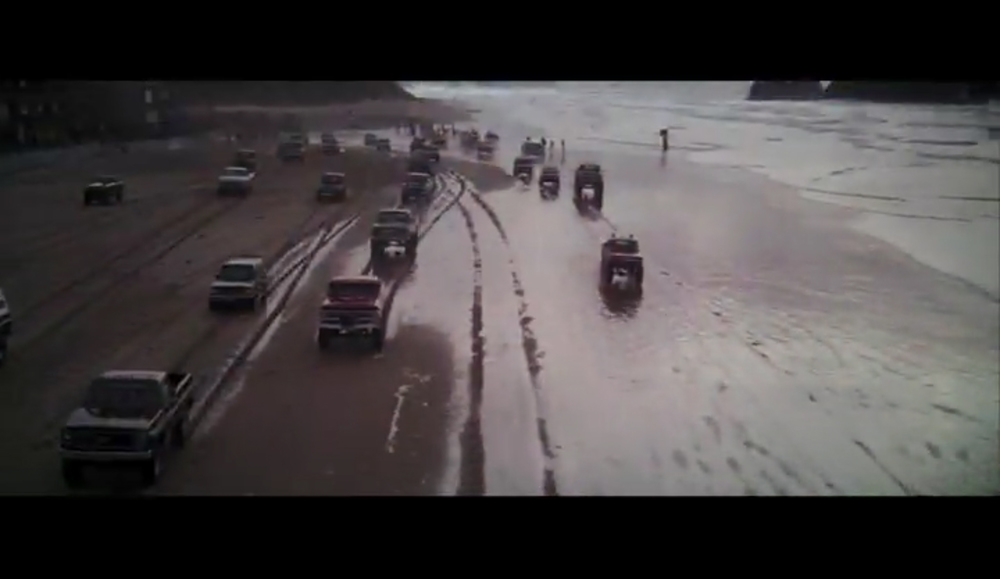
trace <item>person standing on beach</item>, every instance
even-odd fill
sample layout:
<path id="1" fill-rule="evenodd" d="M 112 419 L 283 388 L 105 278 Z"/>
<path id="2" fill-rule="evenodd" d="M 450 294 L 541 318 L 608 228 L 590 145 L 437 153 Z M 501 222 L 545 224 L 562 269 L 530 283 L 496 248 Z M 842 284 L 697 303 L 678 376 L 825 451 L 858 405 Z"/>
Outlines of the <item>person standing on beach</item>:
<path id="1" fill-rule="evenodd" d="M 665 128 L 660 130 L 661 143 L 662 147 L 662 152 L 666 153 L 669 148 L 669 129 Z"/>

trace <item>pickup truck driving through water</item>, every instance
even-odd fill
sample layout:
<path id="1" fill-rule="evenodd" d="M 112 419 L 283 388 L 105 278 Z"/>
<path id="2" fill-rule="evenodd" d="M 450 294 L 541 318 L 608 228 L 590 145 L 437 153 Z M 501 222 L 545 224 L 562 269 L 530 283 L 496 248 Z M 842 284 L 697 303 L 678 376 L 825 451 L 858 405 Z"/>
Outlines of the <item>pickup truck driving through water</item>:
<path id="1" fill-rule="evenodd" d="M 415 258 L 417 249 L 418 237 L 418 223 L 411 211 L 404 208 L 394 208 L 380 210 L 372 227 L 370 245 L 371 259 L 375 261 L 387 257 L 405 257 Z"/>
<path id="2" fill-rule="evenodd" d="M 144 484 L 153 485 L 160 475 L 163 456 L 169 449 L 183 447 L 186 436 L 186 422 L 194 401 L 192 374 L 186 373 L 156 371 L 107 371 L 92 381 L 79 407 L 71 413 L 61 432 L 60 452 L 64 482 L 73 489 L 84 484 L 84 468 L 93 465 L 129 464 L 139 466 Z"/>
<path id="3" fill-rule="evenodd" d="M 401 205 L 408 206 L 425 206 L 430 202 L 433 188 L 433 181 L 431 175 L 427 173 L 416 172 L 412 172 L 407 174 L 404 181 L 401 194 Z"/>
<path id="4" fill-rule="evenodd" d="M 328 284 L 325 297 L 320 309 L 317 333 L 317 344 L 321 350 L 328 348 L 333 340 L 340 339 L 361 339 L 368 340 L 375 351 L 382 351 L 384 342 L 385 318 L 384 314 L 388 297 L 388 289 L 381 280 L 373 276 L 343 276 L 332 279 Z"/>

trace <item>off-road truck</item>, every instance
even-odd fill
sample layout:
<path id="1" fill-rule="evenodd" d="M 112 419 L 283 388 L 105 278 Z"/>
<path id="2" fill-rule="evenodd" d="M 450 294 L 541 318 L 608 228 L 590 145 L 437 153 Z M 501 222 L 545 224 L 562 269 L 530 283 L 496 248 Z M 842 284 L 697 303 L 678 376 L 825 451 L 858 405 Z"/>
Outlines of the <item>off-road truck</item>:
<path id="1" fill-rule="evenodd" d="M 319 348 L 325 351 L 335 340 L 367 340 L 377 352 L 383 349 L 386 323 L 385 316 L 386 303 L 388 298 L 388 288 L 379 278 L 372 276 L 343 276 L 332 279 L 327 285 L 324 299 L 320 308 L 316 340 Z"/>
<path id="2" fill-rule="evenodd" d="M 194 403 L 192 374 L 179 372 L 114 370 L 103 373 L 91 382 L 81 403 L 69 416 L 61 432 L 59 447 L 64 481 L 71 488 L 83 486 L 86 466 L 129 464 L 139 467 L 144 483 L 151 485 L 160 477 L 163 457 L 169 449 L 182 447 L 185 443 L 187 420 Z"/>

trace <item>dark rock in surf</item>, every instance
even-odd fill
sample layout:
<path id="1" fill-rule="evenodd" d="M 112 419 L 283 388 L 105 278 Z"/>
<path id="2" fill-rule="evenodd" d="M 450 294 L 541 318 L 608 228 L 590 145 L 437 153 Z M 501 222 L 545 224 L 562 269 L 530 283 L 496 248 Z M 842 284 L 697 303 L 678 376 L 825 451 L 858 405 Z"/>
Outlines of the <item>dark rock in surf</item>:
<path id="1" fill-rule="evenodd" d="M 970 89 L 971 97 L 974 102 L 986 102 L 992 100 L 1000 100 L 1000 82 L 980 82 L 978 83 L 973 83 Z"/>
<path id="2" fill-rule="evenodd" d="M 827 88 L 824 95 L 826 99 L 855 100 L 880 103 L 919 104 L 967 104 L 977 102 L 985 102 L 983 98 L 977 95 L 971 83 L 953 82 L 897 82 L 855 81 L 832 81 Z"/>
<path id="3" fill-rule="evenodd" d="M 821 81 L 754 81 L 749 89 L 747 100 L 755 101 L 766 100 L 810 100 L 822 98 L 824 93 Z"/>

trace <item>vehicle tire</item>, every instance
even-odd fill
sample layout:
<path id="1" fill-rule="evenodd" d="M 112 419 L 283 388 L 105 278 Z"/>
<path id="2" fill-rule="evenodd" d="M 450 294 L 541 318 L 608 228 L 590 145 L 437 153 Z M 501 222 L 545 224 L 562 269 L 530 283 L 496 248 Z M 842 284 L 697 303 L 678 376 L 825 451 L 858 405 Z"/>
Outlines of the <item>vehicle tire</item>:
<path id="1" fill-rule="evenodd" d="M 8 347 L 6 338 L 0 338 L 0 368 L 3 367 L 7 357 Z"/>
<path id="2" fill-rule="evenodd" d="M 254 298 L 250 299 L 246 305 L 247 309 L 248 309 L 252 312 L 256 312 L 258 310 L 259 300 L 259 296 L 255 296 Z"/>
<path id="3" fill-rule="evenodd" d="M 118 191 L 116 195 L 116 203 L 119 204 L 123 203 L 123 191 Z"/>
<path id="4" fill-rule="evenodd" d="M 328 350 L 329 342 L 328 338 L 324 332 L 318 332 L 317 335 L 316 340 L 318 348 L 322 351 Z"/>
<path id="5" fill-rule="evenodd" d="M 611 268 L 606 264 L 602 263 L 601 267 L 600 276 L 602 286 L 609 287 L 611 283 Z"/>
<path id="6" fill-rule="evenodd" d="M 636 283 L 637 289 L 641 290 L 643 284 L 644 272 L 644 267 L 640 266 L 636 272 Z"/>
<path id="7" fill-rule="evenodd" d="M 215 312 L 217 311 L 218 307 L 214 302 L 209 301 L 208 304 L 208 308 L 210 312 Z"/>
<path id="8" fill-rule="evenodd" d="M 161 456 L 159 451 L 154 451 L 152 457 L 144 462 L 140 466 L 140 476 L 144 486 L 152 486 L 159 480 L 161 472 L 162 464 Z"/>
<path id="9" fill-rule="evenodd" d="M 372 347 L 375 352 L 380 353 L 384 350 L 384 335 L 382 329 L 376 331 L 373 335 L 372 340 Z"/>
<path id="10" fill-rule="evenodd" d="M 175 425 L 171 433 L 170 441 L 172 446 L 176 449 L 182 449 L 186 444 L 186 438 L 187 436 L 183 422 L 180 422 Z"/>
<path id="11" fill-rule="evenodd" d="M 63 480 L 67 487 L 71 489 L 78 489 L 84 486 L 85 481 L 83 465 L 77 461 L 63 460 L 61 466 L 61 472 Z"/>

